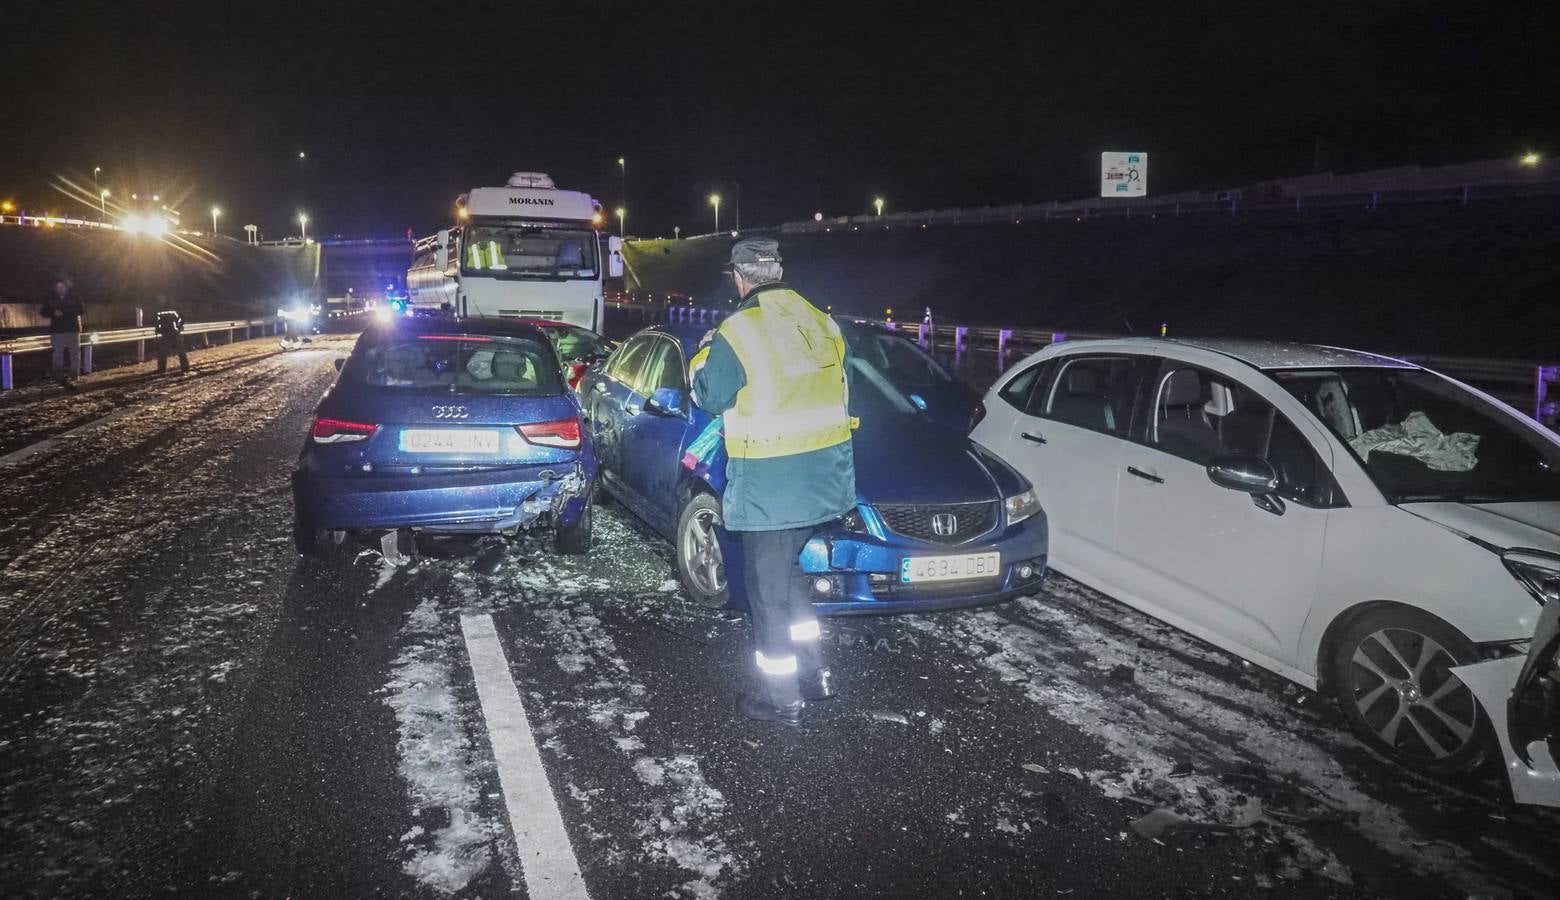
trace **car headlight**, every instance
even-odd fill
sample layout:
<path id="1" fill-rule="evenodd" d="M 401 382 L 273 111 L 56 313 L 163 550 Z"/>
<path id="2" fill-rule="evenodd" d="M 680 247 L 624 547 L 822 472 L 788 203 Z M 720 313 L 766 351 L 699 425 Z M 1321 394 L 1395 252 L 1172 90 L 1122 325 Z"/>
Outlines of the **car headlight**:
<path id="1" fill-rule="evenodd" d="M 1040 503 L 1033 489 L 1029 489 L 1004 499 L 1004 508 L 1007 520 L 1010 525 L 1015 524 L 1033 516 L 1040 511 Z"/>
<path id="2" fill-rule="evenodd" d="M 1560 600 L 1560 554 L 1530 549 L 1511 549 L 1502 553 L 1502 560 L 1508 569 L 1541 604 Z"/>

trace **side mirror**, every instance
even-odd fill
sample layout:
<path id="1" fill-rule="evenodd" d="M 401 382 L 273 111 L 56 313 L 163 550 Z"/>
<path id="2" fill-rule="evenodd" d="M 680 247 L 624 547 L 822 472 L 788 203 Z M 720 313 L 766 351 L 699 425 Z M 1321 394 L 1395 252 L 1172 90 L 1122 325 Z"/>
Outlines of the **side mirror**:
<path id="1" fill-rule="evenodd" d="M 625 265 L 622 253 L 623 239 L 618 236 L 609 236 L 608 241 L 608 249 L 609 255 L 607 276 L 613 278 L 623 278 Z"/>
<path id="2" fill-rule="evenodd" d="M 442 229 L 437 232 L 437 243 L 439 247 L 446 248 L 449 246 L 451 233 L 449 229 Z"/>
<path id="3" fill-rule="evenodd" d="M 683 392 L 675 388 L 659 388 L 647 399 L 644 405 L 645 411 L 657 416 L 673 418 L 683 417 L 685 413 Z"/>
<path id="4" fill-rule="evenodd" d="M 1217 457 L 1210 462 L 1207 468 L 1209 478 L 1215 484 L 1228 489 L 1255 495 L 1268 495 L 1277 491 L 1280 483 L 1278 473 L 1268 461 L 1255 455 L 1236 453 Z"/>
<path id="5" fill-rule="evenodd" d="M 338 357 L 333 362 L 334 367 L 338 373 L 342 370 L 347 359 L 343 357 Z"/>

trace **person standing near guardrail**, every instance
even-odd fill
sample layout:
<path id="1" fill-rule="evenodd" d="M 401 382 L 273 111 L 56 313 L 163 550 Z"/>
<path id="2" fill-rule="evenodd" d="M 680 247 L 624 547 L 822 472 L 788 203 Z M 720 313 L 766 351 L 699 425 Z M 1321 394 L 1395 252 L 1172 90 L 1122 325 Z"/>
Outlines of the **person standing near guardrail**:
<path id="1" fill-rule="evenodd" d="M 74 381 L 81 368 L 80 349 L 80 330 L 85 311 L 84 304 L 74 292 L 72 278 L 68 273 L 60 272 L 52 282 L 49 295 L 41 306 L 41 314 L 48 319 L 52 353 L 51 370 L 54 378 L 67 388 L 74 389 Z"/>
<path id="2" fill-rule="evenodd" d="M 158 374 L 166 373 L 169 354 L 177 353 L 181 374 L 188 374 L 190 366 L 187 353 L 182 338 L 184 325 L 181 317 L 177 310 L 170 307 L 167 296 L 160 293 L 157 296 L 158 305 L 163 308 L 156 313 L 154 328 L 157 338 Z"/>

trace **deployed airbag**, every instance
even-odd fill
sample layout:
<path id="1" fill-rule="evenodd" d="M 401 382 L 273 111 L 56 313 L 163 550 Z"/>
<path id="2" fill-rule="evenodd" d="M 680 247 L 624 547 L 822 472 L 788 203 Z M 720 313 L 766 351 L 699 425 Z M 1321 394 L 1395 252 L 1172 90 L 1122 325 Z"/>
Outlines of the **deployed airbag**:
<path id="1" fill-rule="evenodd" d="M 1362 459 L 1368 459 L 1370 452 L 1377 451 L 1405 456 L 1418 460 L 1432 470 L 1448 472 L 1464 472 L 1472 470 L 1477 464 L 1476 452 L 1481 436 L 1469 433 L 1446 434 L 1436 427 L 1425 413 L 1417 411 L 1408 415 L 1402 423 L 1385 426 L 1362 433 L 1348 443 Z"/>

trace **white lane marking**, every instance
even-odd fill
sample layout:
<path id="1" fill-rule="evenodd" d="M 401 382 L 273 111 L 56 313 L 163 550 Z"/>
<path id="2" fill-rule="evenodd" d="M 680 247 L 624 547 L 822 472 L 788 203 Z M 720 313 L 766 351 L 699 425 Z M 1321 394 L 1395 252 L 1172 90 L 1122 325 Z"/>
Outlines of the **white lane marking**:
<path id="1" fill-rule="evenodd" d="M 517 691 L 490 615 L 462 616 L 461 627 L 498 770 L 507 811 L 516 841 L 529 900 L 587 900 L 589 896 L 546 774 L 521 698 Z"/>
<path id="2" fill-rule="evenodd" d="M 13 465 L 52 448 L 59 440 L 94 430 L 126 415 L 144 408 L 151 403 L 166 399 L 166 395 L 154 395 L 143 400 L 132 406 L 121 407 L 105 415 L 0 457 L 0 467 Z"/>

